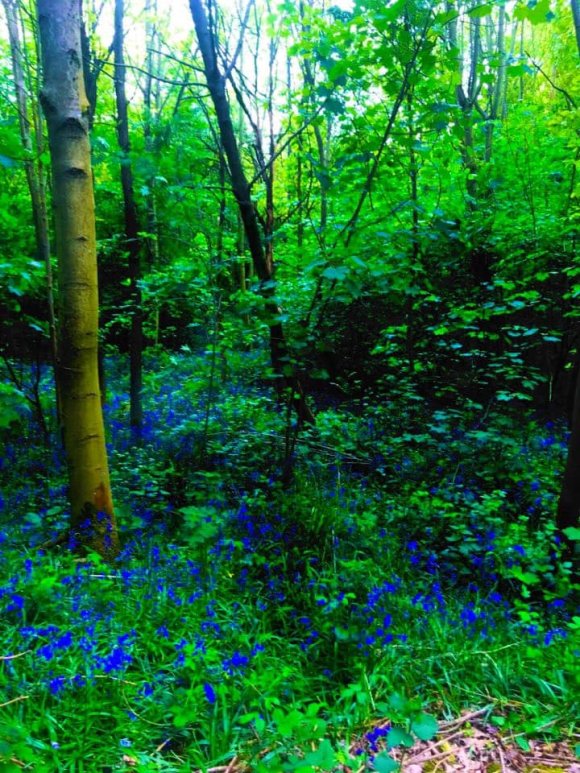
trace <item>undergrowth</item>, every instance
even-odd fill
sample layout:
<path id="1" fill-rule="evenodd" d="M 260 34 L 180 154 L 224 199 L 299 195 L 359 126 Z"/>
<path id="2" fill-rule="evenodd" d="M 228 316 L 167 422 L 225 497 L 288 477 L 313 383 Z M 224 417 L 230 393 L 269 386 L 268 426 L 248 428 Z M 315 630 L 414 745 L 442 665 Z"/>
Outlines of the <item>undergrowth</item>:
<path id="1" fill-rule="evenodd" d="M 380 771 L 395 769 L 382 751 L 381 740 L 404 747 L 437 731 L 436 718 L 452 718 L 467 708 L 488 707 L 488 720 L 507 732 L 554 739 L 571 734 L 578 711 L 579 619 L 571 563 L 564 558 L 553 521 L 558 480 L 564 462 L 565 438 L 558 426 L 519 421 L 494 406 L 432 411 L 425 405 L 361 404 L 319 411 L 317 426 L 302 433 L 292 447 L 295 474 L 290 484 L 279 475 L 293 427 L 247 363 L 210 394 L 198 374 L 209 367 L 202 357 L 176 356 L 155 362 L 148 385 L 144 435 L 137 443 L 128 429 L 128 397 L 119 387 L 110 397 L 107 412 L 112 469 L 124 547 L 117 566 L 104 565 L 96 555 L 77 557 L 63 548 L 41 548 L 67 525 L 63 463 L 56 442 L 50 450 L 37 444 L 31 416 L 11 425 L 2 462 L 0 605 L 0 769 L 13 770 L 14 760 L 37 771 L 102 771 L 123 769 L 123 756 L 141 771 L 201 770 L 241 754 L 255 771 L 313 771 L 366 762 Z M 373 727 L 388 718 L 392 730 Z"/>

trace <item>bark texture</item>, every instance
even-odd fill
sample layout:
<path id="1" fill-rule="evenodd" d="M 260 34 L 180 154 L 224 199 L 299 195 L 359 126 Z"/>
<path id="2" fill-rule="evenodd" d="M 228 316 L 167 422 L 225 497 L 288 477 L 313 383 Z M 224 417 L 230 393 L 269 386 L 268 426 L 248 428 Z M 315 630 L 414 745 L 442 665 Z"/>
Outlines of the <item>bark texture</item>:
<path id="1" fill-rule="evenodd" d="M 44 78 L 41 101 L 47 121 L 51 159 L 59 291 L 59 378 L 64 442 L 68 468 L 71 511 L 71 530 L 75 538 L 111 560 L 118 551 L 118 539 L 110 486 L 98 376 L 98 297 L 94 200 L 88 128 L 88 102 L 84 87 L 80 33 L 81 23 L 80 0 L 37 0 Z"/>

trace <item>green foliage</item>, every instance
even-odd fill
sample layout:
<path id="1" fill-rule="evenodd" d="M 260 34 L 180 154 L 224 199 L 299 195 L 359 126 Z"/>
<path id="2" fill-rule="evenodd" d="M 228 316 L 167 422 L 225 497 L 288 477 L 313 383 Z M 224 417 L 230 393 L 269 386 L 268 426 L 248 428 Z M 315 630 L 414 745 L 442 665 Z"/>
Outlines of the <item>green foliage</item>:
<path id="1" fill-rule="evenodd" d="M 275 279 L 261 284 L 253 273 L 210 102 L 189 65 L 194 47 L 157 18 L 160 38 L 126 75 L 133 88 L 131 154 L 140 224 L 145 351 L 143 431 L 138 439 L 130 429 L 127 355 L 132 321 L 110 64 L 100 74 L 93 144 L 101 291 L 101 325 L 108 396 L 105 414 L 123 549 L 117 565 L 68 553 L 66 488 L 48 367 L 45 267 L 38 262 L 21 145 L 3 45 L 6 98 L 0 106 L 0 304 L 3 352 L 18 376 L 0 385 L 2 457 L 0 604 L 0 770 L 15 764 L 49 770 L 117 769 L 125 752 L 138 770 L 207 769 L 241 756 L 252 770 L 306 773 L 368 767 L 382 773 L 399 769 L 394 757 L 436 737 L 438 721 L 485 704 L 491 722 L 527 750 L 529 737 L 562 738 L 577 718 L 577 577 L 553 522 L 568 439 L 563 420 L 578 346 L 577 84 L 577 59 L 568 11 L 544 1 L 509 7 L 502 52 L 497 37 L 500 7 L 495 3 L 433 7 L 413 0 L 357 0 L 349 9 L 291 2 L 253 8 L 232 80 L 231 110 L 251 197 L 276 265 Z M 287 378 L 297 375 L 317 416 L 314 426 L 300 426 L 292 407 L 294 394 L 272 366 L 267 342 L 273 322 L 282 323 L 289 345 L 280 369 Z M 480 31 L 474 102 L 467 110 L 457 95 L 468 79 L 474 30 Z M 268 138 L 267 58 L 288 50 L 288 60 L 273 63 L 273 136 Z M 237 39 L 239 22 L 223 7 L 214 29 Z M 160 73 L 149 107 L 141 96 L 148 70 Z M 39 408 L 49 430 L 46 448 L 38 442 Z M 31 78 L 38 63 L 26 17 Z M 106 49 L 94 36 L 93 47 L 104 61 Z M 280 309 L 272 316 L 263 291 Z M 576 543 L 577 527 L 563 533 Z"/>

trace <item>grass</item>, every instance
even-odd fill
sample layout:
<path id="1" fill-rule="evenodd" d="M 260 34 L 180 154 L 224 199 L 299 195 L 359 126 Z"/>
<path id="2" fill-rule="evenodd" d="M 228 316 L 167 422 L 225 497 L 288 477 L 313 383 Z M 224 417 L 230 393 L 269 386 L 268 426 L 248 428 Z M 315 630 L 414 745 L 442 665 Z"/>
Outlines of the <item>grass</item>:
<path id="1" fill-rule="evenodd" d="M 475 429 L 470 415 L 432 416 L 423 407 L 421 437 L 399 442 L 398 422 L 410 420 L 403 411 L 322 412 L 318 429 L 304 435 L 296 453 L 296 476 L 289 490 L 276 482 L 286 423 L 267 390 L 252 386 L 252 374 L 223 385 L 210 402 L 203 386 L 204 360 L 173 358 L 149 383 L 145 438 L 135 446 L 127 428 L 127 395 L 118 388 L 107 409 L 117 504 L 123 531 L 123 553 L 116 567 L 37 547 L 66 523 L 65 489 L 60 454 L 34 444 L 34 428 L 25 417 L 8 440 L 3 463 L 2 564 L 0 571 L 0 771 L 18 763 L 33 770 L 92 772 L 123 769 L 123 754 L 137 761 L 137 770 L 205 770 L 241 754 L 257 770 L 329 771 L 340 761 L 348 765 L 348 740 L 361 738 L 357 765 L 377 752 L 371 728 L 386 717 L 412 738 L 424 715 L 450 720 L 464 710 L 489 706 L 489 721 L 506 731 L 557 739 L 571 734 L 578 711 L 578 619 L 569 567 L 561 559 L 551 516 L 566 442 L 556 427 L 542 427 L 530 420 L 513 428 L 502 413 Z M 197 380 L 183 380 L 191 372 L 201 373 Z"/>

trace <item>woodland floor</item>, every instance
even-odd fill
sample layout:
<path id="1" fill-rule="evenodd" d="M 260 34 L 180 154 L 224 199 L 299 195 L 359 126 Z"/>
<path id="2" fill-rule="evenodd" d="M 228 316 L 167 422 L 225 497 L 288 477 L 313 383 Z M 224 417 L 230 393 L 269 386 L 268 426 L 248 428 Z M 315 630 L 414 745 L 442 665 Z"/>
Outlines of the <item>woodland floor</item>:
<path id="1" fill-rule="evenodd" d="M 564 771 L 571 773 L 580 773 L 580 762 L 571 744 L 567 742 L 545 742 L 523 739 L 523 734 L 506 736 L 499 733 L 497 728 L 487 723 L 484 716 L 489 708 L 485 708 L 472 712 L 467 712 L 454 720 L 440 723 L 440 729 L 435 739 L 428 742 L 417 741 L 411 750 L 395 750 L 391 752 L 392 759 L 399 763 L 401 773 L 453 773 L 457 771 L 468 771 L 474 773 L 560 773 Z M 252 767 L 236 756 L 226 765 L 212 767 L 195 773 L 251 773 Z M 363 773 L 377 769 L 366 761 L 357 769 L 344 765 L 334 768 L 334 773 Z M 122 761 L 125 769 L 136 768 L 137 760 L 129 755 L 124 755 Z M 349 753 L 355 755 L 358 749 L 365 749 L 365 743 L 359 740 L 352 743 Z M 391 726 L 388 721 L 381 725 L 374 725 L 374 730 Z M 260 756 L 266 761 L 269 750 L 265 750 Z M 572 738 L 580 743 L 580 733 Z M 379 744 L 377 748 L 381 751 L 385 748 Z"/>

